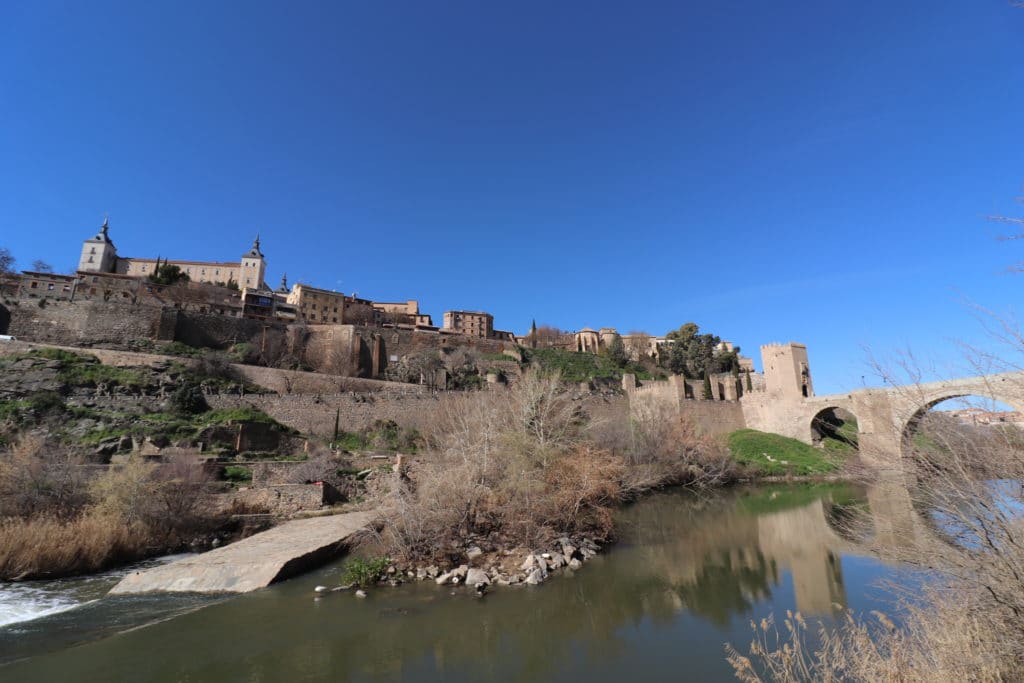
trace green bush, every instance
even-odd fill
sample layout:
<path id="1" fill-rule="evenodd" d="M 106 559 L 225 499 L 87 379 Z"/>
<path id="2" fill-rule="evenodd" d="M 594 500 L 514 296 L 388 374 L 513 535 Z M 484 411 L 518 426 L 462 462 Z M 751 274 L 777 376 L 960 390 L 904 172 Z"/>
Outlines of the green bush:
<path id="1" fill-rule="evenodd" d="M 365 587 L 378 582 L 386 576 L 386 572 L 391 563 L 390 559 L 386 557 L 368 559 L 354 558 L 347 563 L 341 579 L 343 585 L 354 585 L 360 587 Z"/>
<path id="2" fill-rule="evenodd" d="M 235 484 L 248 483 L 252 482 L 252 471 L 249 467 L 229 465 L 224 468 L 223 477 L 226 480 Z"/>
<path id="3" fill-rule="evenodd" d="M 201 390 L 198 386 L 190 384 L 182 384 L 171 396 L 169 401 L 172 411 L 180 415 L 195 415 L 209 411 L 209 407 Z"/>

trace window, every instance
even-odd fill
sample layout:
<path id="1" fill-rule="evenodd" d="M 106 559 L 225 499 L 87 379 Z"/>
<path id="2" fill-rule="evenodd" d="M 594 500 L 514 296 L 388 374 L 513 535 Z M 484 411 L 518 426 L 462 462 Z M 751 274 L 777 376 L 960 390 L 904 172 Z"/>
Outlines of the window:
<path id="1" fill-rule="evenodd" d="M 147 265 L 143 265 L 141 270 L 143 271 L 141 272 L 146 272 L 148 267 Z"/>
<path id="2" fill-rule="evenodd" d="M 53 283 L 49 283 L 47 288 L 48 290 L 49 291 L 55 290 L 54 289 L 54 285 Z"/>
<path id="3" fill-rule="evenodd" d="M 90 251 L 91 254 L 95 254 L 96 252 L 95 247 L 92 247 Z"/>
<path id="4" fill-rule="evenodd" d="M 38 287 L 38 283 L 34 281 L 30 284 L 30 288 L 34 289 Z"/>

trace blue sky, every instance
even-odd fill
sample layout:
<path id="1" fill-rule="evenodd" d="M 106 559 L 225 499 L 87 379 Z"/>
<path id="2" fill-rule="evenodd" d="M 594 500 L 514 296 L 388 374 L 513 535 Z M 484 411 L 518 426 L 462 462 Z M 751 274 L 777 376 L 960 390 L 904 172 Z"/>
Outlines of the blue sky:
<path id="1" fill-rule="evenodd" d="M 261 232 L 272 284 L 286 271 L 290 278 L 379 300 L 415 298 L 438 321 L 447 308 L 485 309 L 494 313 L 498 327 L 524 333 L 532 319 L 567 329 L 607 326 L 659 334 L 691 320 L 755 353 L 763 342 L 797 340 L 808 344 L 818 394 L 871 384 L 864 348 L 881 357 L 907 347 L 942 373 L 958 363 L 954 339 L 987 344 L 964 299 L 1012 315 L 1024 281 L 1000 271 L 1024 257 L 1024 243 L 998 242 L 1004 227 L 985 220 L 986 214 L 1024 214 L 1014 199 L 1024 191 L 1024 11 L 1003 0 L 738 3 L 712 2 L 435 2 L 347 3 L 95 2 L 3 3 L 0 15 L 0 239 L 26 267 L 38 257 L 66 270 L 107 212 L 121 254 L 235 260 Z"/>

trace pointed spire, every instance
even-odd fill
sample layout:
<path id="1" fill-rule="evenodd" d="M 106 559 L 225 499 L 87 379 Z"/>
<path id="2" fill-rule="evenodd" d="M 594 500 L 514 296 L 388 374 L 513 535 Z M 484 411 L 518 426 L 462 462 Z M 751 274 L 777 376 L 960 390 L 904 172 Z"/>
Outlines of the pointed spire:
<path id="1" fill-rule="evenodd" d="M 279 290 L 281 292 L 288 292 L 287 282 L 287 278 L 286 274 L 282 274 L 281 284 Z"/>
<path id="2" fill-rule="evenodd" d="M 260 236 L 258 232 L 255 238 L 251 250 L 243 256 L 251 258 L 263 258 L 260 248 Z"/>

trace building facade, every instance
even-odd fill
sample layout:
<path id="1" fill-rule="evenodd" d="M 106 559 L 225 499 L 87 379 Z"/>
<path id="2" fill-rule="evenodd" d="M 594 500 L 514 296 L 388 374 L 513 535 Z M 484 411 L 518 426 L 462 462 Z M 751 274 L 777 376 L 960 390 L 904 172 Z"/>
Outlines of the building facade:
<path id="1" fill-rule="evenodd" d="M 480 311 L 447 311 L 444 313 L 442 330 L 447 332 L 485 338 L 492 338 L 494 333 L 493 320 L 493 315 Z"/>
<path id="2" fill-rule="evenodd" d="M 258 235 L 250 250 L 243 254 L 239 262 L 217 262 L 119 256 L 116 247 L 109 235 L 109 224 L 106 218 L 95 236 L 84 241 L 78 267 L 78 272 L 112 273 L 138 278 L 144 278 L 154 274 L 158 265 L 175 265 L 193 281 L 244 288 L 267 289 L 265 282 L 266 262 L 260 248 L 260 240 Z"/>

